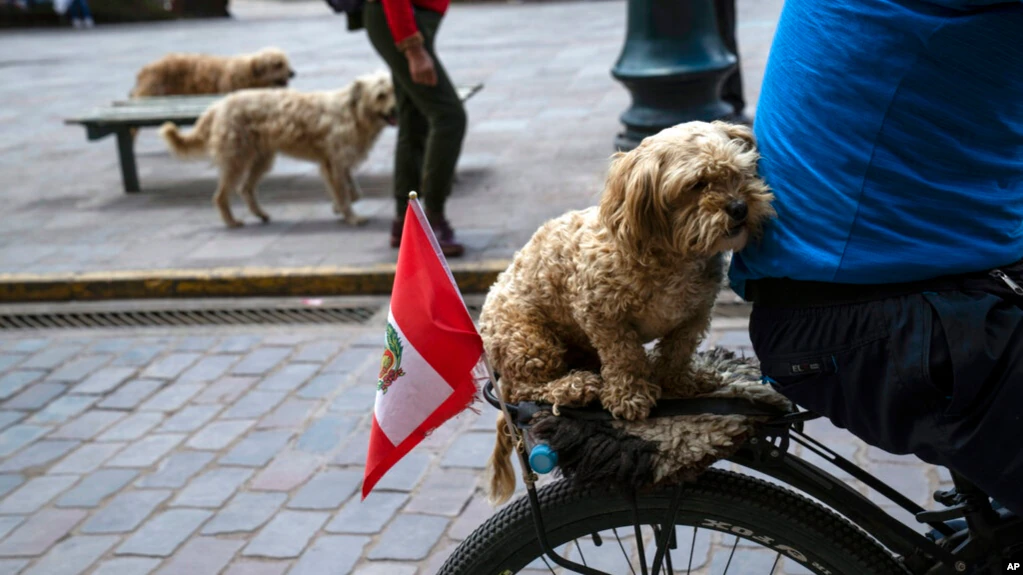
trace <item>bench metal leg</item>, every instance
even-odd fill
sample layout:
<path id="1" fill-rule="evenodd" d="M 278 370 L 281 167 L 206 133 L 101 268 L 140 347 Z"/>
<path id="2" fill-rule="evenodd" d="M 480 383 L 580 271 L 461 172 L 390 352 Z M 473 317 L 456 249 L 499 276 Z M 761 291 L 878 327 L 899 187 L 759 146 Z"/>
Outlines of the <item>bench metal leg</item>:
<path id="1" fill-rule="evenodd" d="M 140 188 L 134 152 L 134 140 L 129 129 L 123 130 L 118 130 L 116 134 L 121 171 L 124 188 L 126 193 L 136 193 L 140 191 Z"/>

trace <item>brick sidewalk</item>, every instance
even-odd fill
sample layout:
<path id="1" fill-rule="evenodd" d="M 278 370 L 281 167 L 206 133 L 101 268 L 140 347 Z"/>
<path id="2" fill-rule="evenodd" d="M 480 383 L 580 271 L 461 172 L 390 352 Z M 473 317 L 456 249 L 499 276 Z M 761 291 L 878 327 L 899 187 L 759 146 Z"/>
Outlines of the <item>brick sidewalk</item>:
<path id="1" fill-rule="evenodd" d="M 352 229 L 337 221 L 314 165 L 282 158 L 260 188 L 263 203 L 274 222 L 257 226 L 240 205 L 234 209 L 250 223 L 243 230 L 226 230 L 210 204 L 217 173 L 205 163 L 173 160 L 154 130 L 143 130 L 138 141 L 138 161 L 143 194 L 123 194 L 113 139 L 88 143 L 83 128 L 63 125 L 62 119 L 127 96 L 139 67 L 171 51 L 201 51 L 229 55 L 275 44 L 288 51 L 298 72 L 293 87 L 302 90 L 332 89 L 381 66 L 364 33 L 347 33 L 344 18 L 333 15 L 322 1 L 267 3 L 240 0 L 231 4 L 237 19 L 98 27 L 85 33 L 73 29 L 4 33 L 0 40 L 0 182 L 5 200 L 0 207 L 0 274 L 252 266 L 359 266 L 393 262 L 397 254 L 385 242 L 393 213 L 390 188 L 395 130 L 387 130 L 358 176 L 367 195 L 355 208 L 373 219 L 365 228 Z M 629 103 L 629 93 L 609 76 L 624 39 L 625 3 L 613 2 L 453 5 L 439 36 L 440 55 L 457 83 L 485 82 L 485 89 L 466 104 L 470 122 L 449 215 L 469 249 L 468 259 L 501 259 L 512 255 L 544 220 L 596 202 L 620 116 Z M 740 0 L 740 39 L 748 98 L 754 104 L 781 0 Z"/>
<path id="2" fill-rule="evenodd" d="M 55 575 L 169 575 L 327 575 L 340 574 L 433 575 L 455 545 L 491 514 L 477 486 L 493 441 L 493 414 L 488 408 L 480 418 L 470 412 L 443 426 L 387 475 L 364 504 L 358 497 L 383 329 L 380 319 L 365 327 L 225 331 L 206 328 L 205 335 L 115 333 L 95 335 L 0 336 L 0 574 Z M 942 479 L 932 467 L 867 448 L 833 426 L 811 423 L 814 434 L 923 504 Z M 709 342 L 749 352 L 744 321 L 740 318 L 719 319 Z M 699 547 L 698 565 L 713 566 L 721 548 L 711 541 Z"/>

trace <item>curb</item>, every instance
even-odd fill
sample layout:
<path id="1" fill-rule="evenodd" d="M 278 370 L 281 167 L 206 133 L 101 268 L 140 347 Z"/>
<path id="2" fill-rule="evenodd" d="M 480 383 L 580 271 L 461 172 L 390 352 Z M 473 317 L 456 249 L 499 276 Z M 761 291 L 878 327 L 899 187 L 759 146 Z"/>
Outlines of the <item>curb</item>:
<path id="1" fill-rule="evenodd" d="M 0 274 L 0 303 L 14 303 L 228 297 L 247 297 L 387 295 L 391 293 L 395 272 L 395 264 L 365 267 L 240 268 L 185 269 L 59 274 Z M 452 275 L 463 294 L 485 294 L 497 277 L 509 264 L 510 260 L 492 260 L 451 265 Z"/>

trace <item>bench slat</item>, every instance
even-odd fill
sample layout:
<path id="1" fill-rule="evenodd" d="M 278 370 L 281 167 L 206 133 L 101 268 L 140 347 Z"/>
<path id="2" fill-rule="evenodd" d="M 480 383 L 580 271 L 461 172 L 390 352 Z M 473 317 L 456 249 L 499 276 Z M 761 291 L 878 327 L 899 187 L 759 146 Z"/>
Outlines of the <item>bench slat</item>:
<path id="1" fill-rule="evenodd" d="M 98 108 L 83 116 L 65 120 L 65 124 L 140 126 L 159 125 L 166 121 L 194 123 L 209 106 L 223 98 L 223 96 L 173 96 L 167 97 L 142 98 L 131 100 L 115 101 L 112 105 Z M 459 97 L 464 101 L 469 99 L 482 88 L 482 84 L 457 86 Z"/>
<path id="2" fill-rule="evenodd" d="M 117 100 L 111 103 L 111 107 L 118 108 L 144 108 L 148 107 L 183 104 L 188 105 L 207 106 L 225 97 L 219 94 L 218 96 L 174 96 L 162 97 L 140 98 L 124 100 Z"/>

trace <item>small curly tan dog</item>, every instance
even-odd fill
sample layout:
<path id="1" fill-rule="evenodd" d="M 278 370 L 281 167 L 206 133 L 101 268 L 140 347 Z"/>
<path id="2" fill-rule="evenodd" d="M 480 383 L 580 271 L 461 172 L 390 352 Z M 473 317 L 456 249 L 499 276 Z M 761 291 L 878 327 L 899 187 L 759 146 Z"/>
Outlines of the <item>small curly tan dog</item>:
<path id="1" fill-rule="evenodd" d="M 192 132 L 183 135 L 173 123 L 165 123 L 160 132 L 172 150 L 180 156 L 211 155 L 220 169 L 220 182 L 213 199 L 227 227 L 242 226 L 230 213 L 229 194 L 235 190 L 243 196 L 251 212 L 266 223 L 270 218 L 256 202 L 255 188 L 259 181 L 271 168 L 276 152 L 318 163 L 332 201 L 335 213 L 342 214 L 346 222 L 357 225 L 366 221 L 352 210 L 351 204 L 359 198 L 360 191 L 351 173 L 365 158 L 385 126 L 397 124 L 395 93 L 390 75 L 383 72 L 360 77 L 344 89 L 327 92 L 302 93 L 292 90 L 246 90 L 234 93 L 213 105 L 199 118 Z"/>
<path id="2" fill-rule="evenodd" d="M 259 88 L 286 87 L 289 81 L 295 74 L 285 53 L 277 48 L 270 47 L 251 54 L 224 57 L 202 54 L 172 53 L 143 67 L 137 75 L 136 84 L 131 93 L 131 97 L 146 97 L 176 95 L 224 94 L 242 89 Z"/>
<path id="3" fill-rule="evenodd" d="M 685 398 L 716 388 L 721 382 L 690 370 L 691 359 L 709 326 L 712 308 L 723 279 L 723 252 L 741 249 L 774 212 L 769 203 L 774 198 L 757 174 L 758 155 L 750 128 L 719 122 L 690 122 L 673 127 L 645 139 L 634 151 L 614 155 L 600 206 L 568 213 L 543 225 L 501 274 L 487 296 L 479 323 L 486 350 L 501 378 L 501 389 L 507 401 L 543 401 L 556 405 L 583 405 L 597 400 L 616 417 L 628 420 L 644 419 L 662 393 Z M 490 464 L 490 495 L 493 502 L 505 501 L 514 490 L 510 439 L 506 436 L 503 417 L 498 418 L 498 439 Z M 643 344 L 659 339 L 651 360 Z"/>

